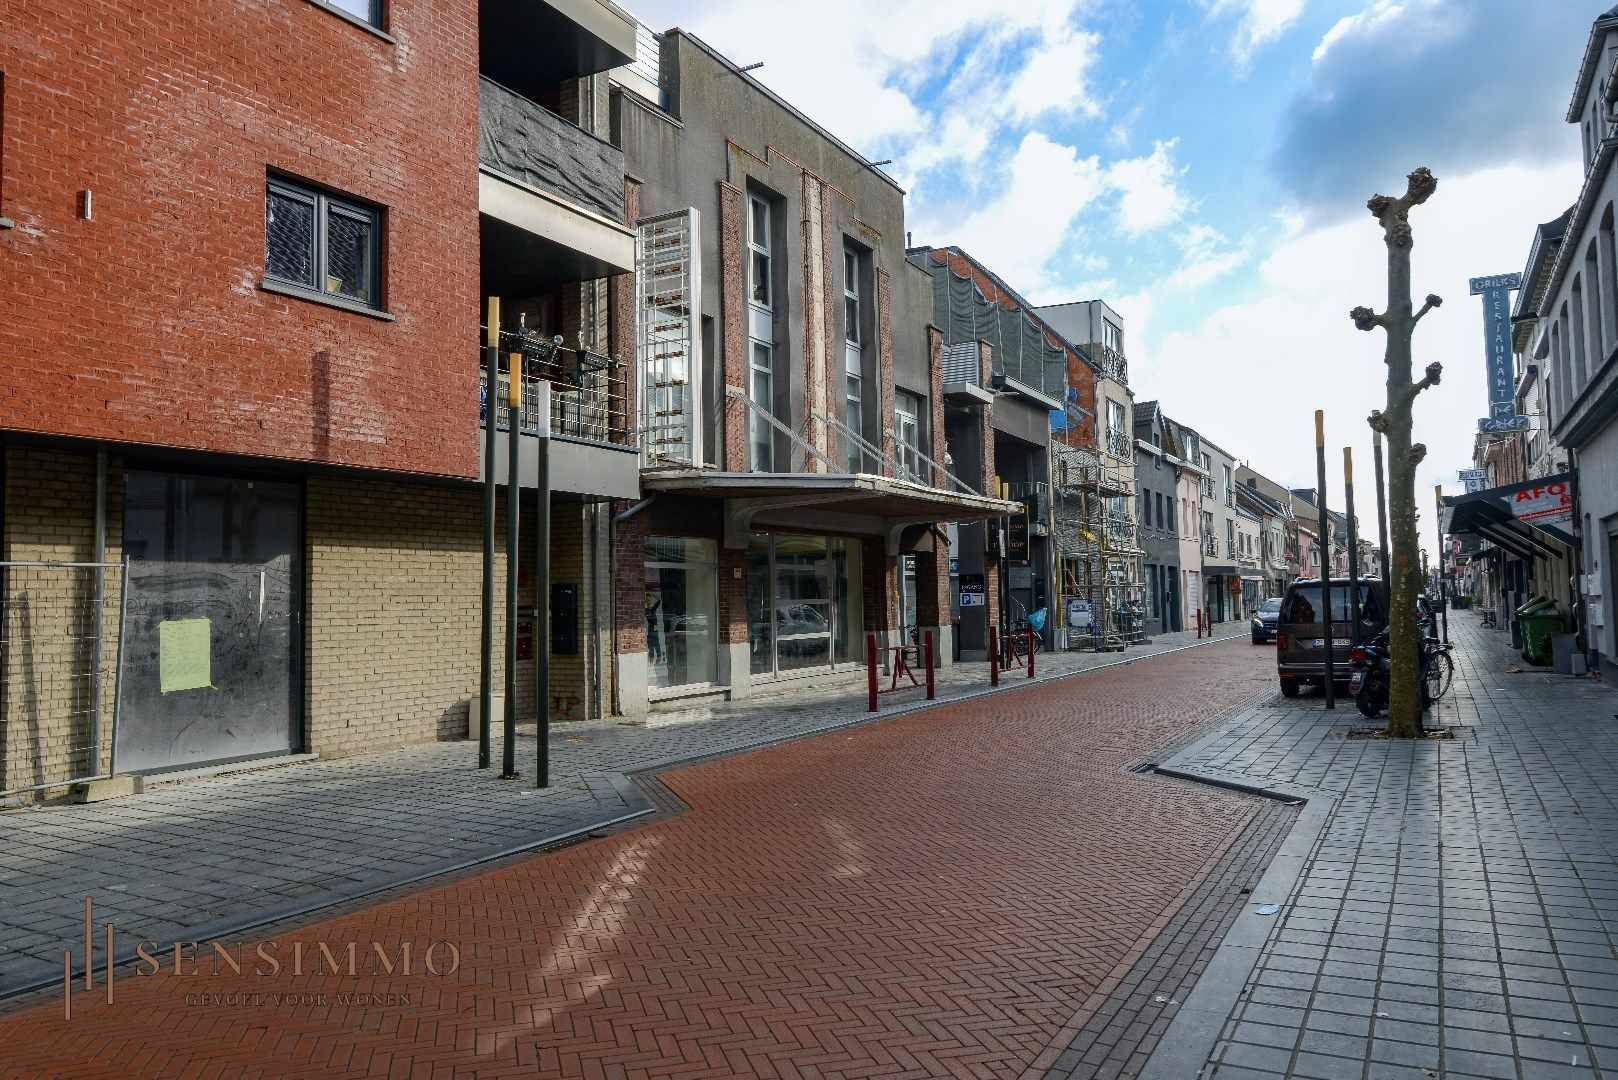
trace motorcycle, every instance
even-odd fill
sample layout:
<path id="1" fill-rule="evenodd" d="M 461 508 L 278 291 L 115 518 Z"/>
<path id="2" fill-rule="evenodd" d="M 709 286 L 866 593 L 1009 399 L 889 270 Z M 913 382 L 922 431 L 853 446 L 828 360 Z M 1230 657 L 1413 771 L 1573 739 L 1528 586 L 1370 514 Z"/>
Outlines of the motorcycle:
<path id="1" fill-rule="evenodd" d="M 1374 718 L 1387 708 L 1391 683 L 1391 651 L 1388 638 L 1388 629 L 1384 629 L 1368 643 L 1355 647 L 1350 651 L 1351 673 L 1349 688 L 1359 710 L 1365 717 Z M 1420 683 L 1422 690 L 1422 709 L 1428 710 L 1447 689 L 1453 672 L 1453 663 L 1448 655 L 1450 647 L 1425 633 L 1427 626 L 1423 622 L 1421 639 Z"/>

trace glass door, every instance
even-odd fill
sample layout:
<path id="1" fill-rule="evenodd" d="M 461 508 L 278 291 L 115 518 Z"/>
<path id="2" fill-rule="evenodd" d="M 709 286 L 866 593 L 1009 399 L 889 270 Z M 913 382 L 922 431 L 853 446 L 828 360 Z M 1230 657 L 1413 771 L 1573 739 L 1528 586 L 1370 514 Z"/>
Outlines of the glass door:
<path id="1" fill-rule="evenodd" d="M 774 545 L 775 573 L 775 638 L 778 672 L 830 666 L 832 637 L 831 580 L 827 537 L 777 534 Z"/>

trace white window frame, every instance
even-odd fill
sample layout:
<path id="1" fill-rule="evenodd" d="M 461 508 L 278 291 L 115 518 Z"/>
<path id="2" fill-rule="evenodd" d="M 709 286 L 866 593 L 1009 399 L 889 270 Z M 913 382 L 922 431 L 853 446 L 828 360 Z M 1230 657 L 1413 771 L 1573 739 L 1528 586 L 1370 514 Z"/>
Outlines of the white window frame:
<path id="1" fill-rule="evenodd" d="M 774 429 L 764 416 L 773 416 L 774 355 L 773 326 L 774 321 L 773 234 L 774 207 L 767 198 L 749 193 L 746 225 L 748 256 L 745 270 L 749 312 L 748 384 L 747 393 L 758 409 L 750 410 L 748 430 L 749 462 L 753 472 L 773 472 L 775 467 Z M 764 300 L 758 299 L 761 257 Z"/>

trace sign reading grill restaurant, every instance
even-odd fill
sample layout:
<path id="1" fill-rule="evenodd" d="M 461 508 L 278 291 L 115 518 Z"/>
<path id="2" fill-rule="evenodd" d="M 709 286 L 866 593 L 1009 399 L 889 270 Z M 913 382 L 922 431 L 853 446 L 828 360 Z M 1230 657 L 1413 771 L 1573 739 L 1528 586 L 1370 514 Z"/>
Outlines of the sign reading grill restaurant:
<path id="1" fill-rule="evenodd" d="M 1479 431 L 1485 433 L 1528 430 L 1528 418 L 1515 413 L 1513 361 L 1510 321 L 1511 292 L 1520 288 L 1520 274 L 1512 273 L 1470 279 L 1470 294 L 1482 295 L 1484 309 L 1486 373 L 1488 388 L 1489 417 L 1479 420 Z"/>

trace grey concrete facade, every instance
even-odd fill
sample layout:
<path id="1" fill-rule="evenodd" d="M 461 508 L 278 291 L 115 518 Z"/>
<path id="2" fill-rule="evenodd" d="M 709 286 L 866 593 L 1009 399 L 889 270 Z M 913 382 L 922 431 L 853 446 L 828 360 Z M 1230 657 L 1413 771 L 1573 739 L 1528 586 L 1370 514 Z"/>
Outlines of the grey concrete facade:
<path id="1" fill-rule="evenodd" d="M 1138 403 L 1135 412 L 1135 442 L 1137 506 L 1142 552 L 1142 579 L 1147 598 L 1146 633 L 1155 634 L 1183 629 L 1181 593 L 1180 556 L 1181 547 L 1178 506 L 1180 469 L 1164 448 L 1164 418 L 1156 401 Z"/>

